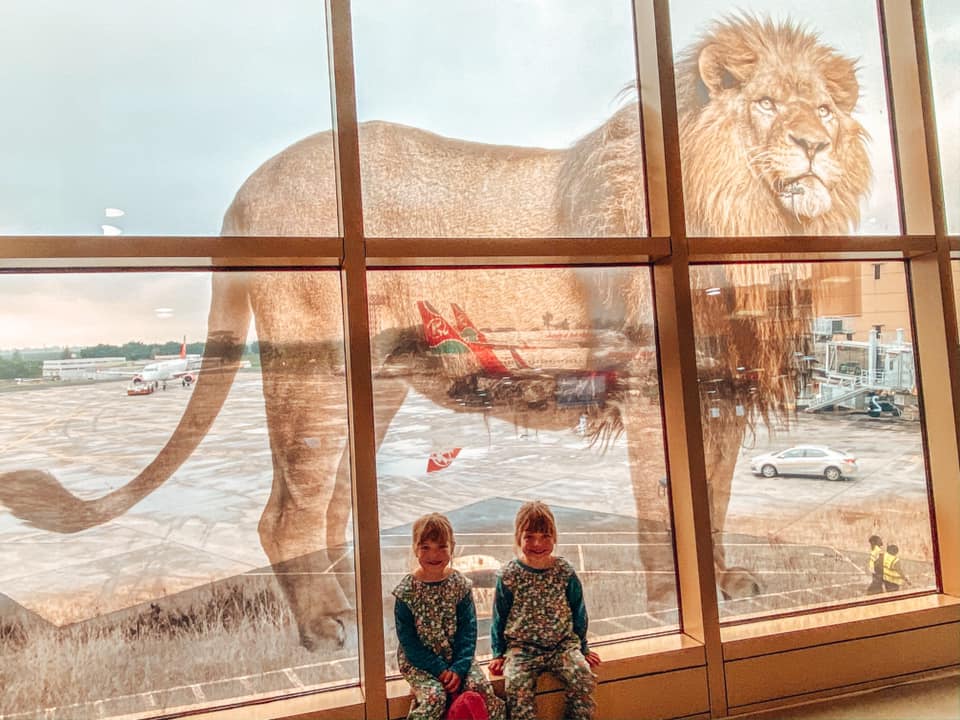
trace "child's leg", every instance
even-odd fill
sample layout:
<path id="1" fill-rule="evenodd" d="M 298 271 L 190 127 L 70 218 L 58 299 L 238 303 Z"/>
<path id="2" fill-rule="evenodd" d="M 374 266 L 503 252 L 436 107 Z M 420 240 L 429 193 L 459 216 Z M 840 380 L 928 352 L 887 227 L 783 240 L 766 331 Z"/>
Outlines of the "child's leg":
<path id="1" fill-rule="evenodd" d="M 509 649 L 505 655 L 504 673 L 506 697 L 510 720 L 536 720 L 535 694 L 537 678 L 543 670 L 543 658 L 539 655 L 522 651 L 518 649 Z"/>
<path id="2" fill-rule="evenodd" d="M 596 681 L 591 669 L 579 648 L 572 648 L 564 652 L 555 655 L 549 669 L 565 686 L 566 707 L 564 716 L 565 720 L 590 720 L 594 717 L 595 703 L 593 696 Z"/>
<path id="3" fill-rule="evenodd" d="M 491 685 L 482 671 L 477 664 L 473 663 L 465 679 L 463 689 L 464 691 L 471 690 L 480 694 L 484 699 L 490 720 L 505 720 L 506 714 L 504 701 L 495 694 Z"/>
<path id="4" fill-rule="evenodd" d="M 410 686 L 414 698 L 406 720 L 441 720 L 446 709 L 447 699 L 447 694 L 442 684 L 435 678 L 427 673 L 416 669 L 408 673 L 404 673 L 404 677 Z"/>

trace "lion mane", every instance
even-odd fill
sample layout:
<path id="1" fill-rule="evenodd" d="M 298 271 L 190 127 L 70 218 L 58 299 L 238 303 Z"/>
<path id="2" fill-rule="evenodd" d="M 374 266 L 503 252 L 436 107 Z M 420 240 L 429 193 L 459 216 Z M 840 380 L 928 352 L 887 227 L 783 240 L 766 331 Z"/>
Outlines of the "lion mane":
<path id="1" fill-rule="evenodd" d="M 680 55 L 676 68 L 681 157 L 688 234 L 695 236 L 841 235 L 851 233 L 860 223 L 860 201 L 869 190 L 872 174 L 867 148 L 868 134 L 853 116 L 859 96 L 856 62 L 821 42 L 818 36 L 789 21 L 777 23 L 749 16 L 734 16 L 715 22 L 701 38 Z"/>

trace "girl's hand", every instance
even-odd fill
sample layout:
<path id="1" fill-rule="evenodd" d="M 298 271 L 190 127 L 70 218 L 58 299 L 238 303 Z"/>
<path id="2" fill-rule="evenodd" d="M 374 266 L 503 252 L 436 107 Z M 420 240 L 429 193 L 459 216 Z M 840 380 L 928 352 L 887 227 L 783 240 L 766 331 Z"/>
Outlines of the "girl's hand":
<path id="1" fill-rule="evenodd" d="M 503 674 L 503 668 L 505 659 L 503 656 L 492 659 L 488 665 L 488 668 L 492 676 L 493 674 L 498 676 Z"/>
<path id="2" fill-rule="evenodd" d="M 452 694 L 456 692 L 460 685 L 461 681 L 460 676 L 449 669 L 442 672 L 441 673 L 438 678 L 448 693 Z"/>
<path id="3" fill-rule="evenodd" d="M 596 667 L 600 665 L 602 661 L 598 654 L 594 651 L 590 651 L 585 657 L 590 667 Z"/>

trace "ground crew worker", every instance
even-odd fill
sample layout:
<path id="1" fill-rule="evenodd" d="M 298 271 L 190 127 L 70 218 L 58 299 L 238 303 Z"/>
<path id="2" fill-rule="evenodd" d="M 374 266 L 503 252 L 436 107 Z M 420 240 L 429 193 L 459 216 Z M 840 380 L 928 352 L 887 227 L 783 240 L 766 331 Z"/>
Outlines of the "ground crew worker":
<path id="1" fill-rule="evenodd" d="M 889 544 L 883 557 L 883 585 L 885 590 L 889 592 L 899 591 L 904 583 L 910 584 L 908 580 L 902 572 L 900 568 L 899 549 L 897 545 L 893 544 Z"/>
<path id="2" fill-rule="evenodd" d="M 884 591 L 884 567 L 883 563 L 884 551 L 882 540 L 878 535 L 873 535 L 869 537 L 870 549 L 870 553 L 868 565 L 868 572 L 871 576 L 871 582 L 867 589 L 867 594 L 876 594 Z"/>

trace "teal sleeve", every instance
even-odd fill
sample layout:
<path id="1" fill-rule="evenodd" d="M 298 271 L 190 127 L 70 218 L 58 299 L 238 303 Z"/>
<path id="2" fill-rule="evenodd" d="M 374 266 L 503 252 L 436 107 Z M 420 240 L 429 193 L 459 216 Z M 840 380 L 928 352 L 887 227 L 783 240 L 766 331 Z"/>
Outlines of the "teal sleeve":
<path id="1" fill-rule="evenodd" d="M 496 587 L 492 612 L 491 635 L 491 649 L 493 658 L 502 657 L 506 651 L 505 627 L 513 602 L 513 593 L 502 584 L 502 577 L 498 577 Z"/>
<path id="2" fill-rule="evenodd" d="M 467 592 L 466 596 L 457 604 L 457 629 L 453 643 L 453 660 L 449 669 L 458 675 L 464 680 L 473 662 L 476 650 L 477 636 L 477 625 L 476 612 L 472 592 Z"/>
<path id="3" fill-rule="evenodd" d="M 584 655 L 587 655 L 589 651 L 587 640 L 588 619 L 586 607 L 584 602 L 582 586 L 576 574 L 573 574 L 568 581 L 566 592 L 566 597 L 572 613 L 573 627 L 574 631 L 581 641 L 581 650 Z"/>
<path id="4" fill-rule="evenodd" d="M 408 661 L 415 667 L 437 677 L 448 667 L 443 659 L 428 649 L 422 642 L 417 634 L 414 616 L 408 605 L 400 599 L 395 599 L 395 623 L 398 640 Z"/>

